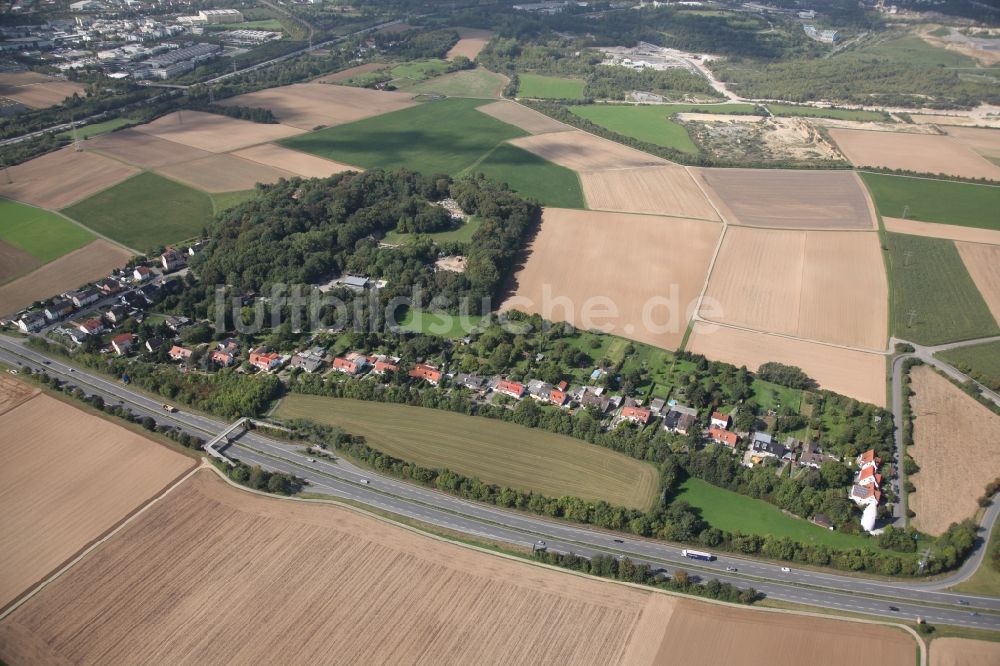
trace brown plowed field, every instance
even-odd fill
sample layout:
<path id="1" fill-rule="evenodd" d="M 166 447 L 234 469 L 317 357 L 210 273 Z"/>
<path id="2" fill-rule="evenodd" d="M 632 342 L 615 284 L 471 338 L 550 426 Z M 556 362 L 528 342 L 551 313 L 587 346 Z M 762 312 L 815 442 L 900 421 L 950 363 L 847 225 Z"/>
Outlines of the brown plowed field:
<path id="1" fill-rule="evenodd" d="M 581 181 L 588 207 L 592 209 L 666 215 L 719 221 L 719 217 L 714 207 L 685 168 L 680 166 L 662 166 L 580 173 Z"/>
<path id="2" fill-rule="evenodd" d="M 83 247 L 67 254 L 21 277 L 0 286 L 0 314 L 11 314 L 34 302 L 71 289 L 106 276 L 114 269 L 122 267 L 132 255 L 126 250 L 103 239 L 97 239 Z"/>
<path id="3" fill-rule="evenodd" d="M 331 660 L 353 664 L 384 663 L 431 664 L 490 663 L 627 664 L 680 663 L 703 666 L 737 662 L 751 666 L 799 666 L 806 657 L 812 666 L 840 666 L 872 645 L 879 645 L 879 661 L 887 666 L 910 666 L 916 645 L 908 635 L 894 628 L 704 604 L 534 566 L 438 541 L 338 507 L 300 504 L 246 493 L 226 485 L 210 471 L 197 474 L 0 624 L 0 656 L 9 663 L 321 663 Z"/>
<path id="4" fill-rule="evenodd" d="M 19 248 L 0 239 L 0 283 L 1 283 L 28 272 L 38 267 L 41 262 Z"/>
<path id="5" fill-rule="evenodd" d="M 330 75 L 326 75 L 313 80 L 316 83 L 333 83 L 351 78 L 358 75 L 365 74 L 385 69 L 389 66 L 384 63 L 368 63 L 352 67 Z"/>
<path id="6" fill-rule="evenodd" d="M 973 517 L 979 507 L 976 499 L 984 493 L 985 485 L 996 478 L 1000 465 L 1000 418 L 927 366 L 914 366 L 910 373 L 913 395 L 910 400 L 914 421 L 913 433 L 914 443 L 907 451 L 920 467 L 920 472 L 908 476 L 917 490 L 908 496 L 908 505 L 916 514 L 911 523 L 918 530 L 933 535 L 942 534 L 952 523 Z"/>
<path id="7" fill-rule="evenodd" d="M 158 173 L 208 192 L 226 192 L 251 189 L 258 183 L 272 184 L 283 178 L 293 178 L 296 174 L 228 154 L 219 154 L 189 162 L 170 165 L 157 169 Z"/>
<path id="8" fill-rule="evenodd" d="M 0 177 L 0 195 L 50 209 L 61 209 L 114 185 L 139 172 L 139 170 L 115 160 L 90 152 L 75 152 L 71 145 L 59 150 L 6 169 L 7 174 L 12 182 L 8 182 L 7 176 Z"/>
<path id="9" fill-rule="evenodd" d="M 156 168 L 178 163 L 191 161 L 212 155 L 212 153 L 172 141 L 164 140 L 134 129 L 128 129 L 92 137 L 82 144 L 86 150 L 96 151 L 109 157 L 146 169 Z"/>
<path id="10" fill-rule="evenodd" d="M 935 639 L 931 645 L 929 666 L 994 666 L 1000 662 L 1000 643 L 996 642 L 947 637 Z"/>
<path id="11" fill-rule="evenodd" d="M 694 171 L 704 184 L 707 191 L 728 222 L 753 226 L 811 229 L 875 229 L 875 212 L 865 190 L 856 174 L 850 171 L 801 171 L 754 169 L 699 169 Z"/>
<path id="12" fill-rule="evenodd" d="M 976 243 L 956 242 L 955 244 L 964 263 L 995 319 L 1000 323 L 1000 246 L 994 245 L 985 245 Z"/>
<path id="13" fill-rule="evenodd" d="M 579 172 L 665 165 L 667 161 L 657 157 L 581 131 L 573 130 L 562 132 L 554 132 L 514 139 L 510 143 L 534 153 L 548 160 Z"/>
<path id="14" fill-rule="evenodd" d="M 48 75 L 28 70 L 16 72 L 0 72 L 0 87 L 8 86 L 15 87 L 36 83 L 46 82 L 52 79 Z"/>
<path id="15" fill-rule="evenodd" d="M 887 230 L 893 232 L 976 243 L 984 243 L 1000 245 L 1000 231 L 946 224 L 938 224 L 906 219 L 883 217 L 883 222 Z"/>
<path id="16" fill-rule="evenodd" d="M 215 114 L 193 111 L 172 112 L 147 124 L 136 126 L 135 130 L 164 139 L 211 152 L 227 152 L 259 143 L 264 143 L 302 133 L 301 129 L 282 124 L 272 124 L 256 123 Z M 219 103 L 228 102 L 234 98 Z"/>
<path id="17" fill-rule="evenodd" d="M 253 147 L 235 151 L 232 155 L 290 172 L 306 178 L 324 178 L 345 171 L 364 171 L 362 169 L 286 148 L 275 144 L 261 144 Z"/>
<path id="18" fill-rule="evenodd" d="M 1000 181 L 1000 167 L 990 162 L 959 141 L 950 136 L 894 132 L 886 132 L 829 128 L 829 133 L 841 150 L 854 165 L 861 167 L 867 166 L 909 170 L 921 173 L 940 174 L 971 178 L 986 178 Z"/>
<path id="19" fill-rule="evenodd" d="M 460 36 L 460 40 L 449 50 L 445 56 L 447 60 L 451 60 L 458 56 L 464 56 L 473 61 L 490 40 L 494 33 L 488 30 L 461 27 L 456 29 Z"/>
<path id="20" fill-rule="evenodd" d="M 4 414 L 31 397 L 39 393 L 39 390 L 15 379 L 9 375 L 5 373 L 0 374 L 0 415 Z"/>
<path id="21" fill-rule="evenodd" d="M 710 260 L 722 229 L 720 224 L 695 220 L 617 213 L 547 208 L 543 213 L 541 228 L 527 251 L 527 259 L 514 278 L 514 293 L 500 307 L 539 314 L 552 321 L 567 321 L 583 329 L 598 328 L 623 337 L 669 349 L 679 346 L 704 282 Z"/>
<path id="22" fill-rule="evenodd" d="M 354 87 L 314 83 L 304 83 L 262 90 L 225 99 L 219 104 L 267 108 L 271 110 L 282 123 L 305 130 L 312 130 L 319 126 L 337 125 L 413 106 L 412 95 L 407 93 L 380 91 Z"/>
<path id="23" fill-rule="evenodd" d="M 777 230 L 733 226 L 728 228 L 710 279 L 701 316 L 712 321 L 830 343 L 879 350 L 885 349 L 888 326 L 888 288 L 877 234 L 860 232 Z"/>
<path id="24" fill-rule="evenodd" d="M 948 127 L 947 133 L 979 154 L 988 158 L 1000 158 L 1000 130 L 965 127 Z"/>
<path id="25" fill-rule="evenodd" d="M 5 508 L 0 514 L 0 561 L 5 562 L 0 580 L 0 607 L 3 607 L 109 529 L 196 463 L 192 460 L 111 422 L 46 395 L 37 395 L 0 416 L 0 458 L 0 503 Z"/>
<path id="26" fill-rule="evenodd" d="M 704 355 L 709 358 L 756 370 L 763 363 L 775 361 L 800 367 L 824 388 L 876 405 L 885 405 L 886 364 L 884 355 L 857 351 L 773 335 L 701 322 L 696 322 L 686 347 L 687 351 Z"/>
<path id="27" fill-rule="evenodd" d="M 534 110 L 511 101 L 503 100 L 477 107 L 477 110 L 487 114 L 501 121 L 517 127 L 534 135 L 552 132 L 558 132 L 573 131 L 572 127 Z"/>
<path id="28" fill-rule="evenodd" d="M 77 93 L 81 95 L 85 92 L 85 88 L 81 85 L 34 72 L 22 72 L 0 73 L 0 97 L 6 97 L 32 108 L 44 108 L 61 103 L 65 98 Z"/>

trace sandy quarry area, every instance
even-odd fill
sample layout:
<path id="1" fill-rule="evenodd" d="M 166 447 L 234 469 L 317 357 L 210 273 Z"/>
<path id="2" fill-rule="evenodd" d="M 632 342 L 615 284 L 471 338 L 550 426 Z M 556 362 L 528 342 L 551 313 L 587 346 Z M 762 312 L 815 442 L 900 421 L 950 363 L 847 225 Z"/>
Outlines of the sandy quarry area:
<path id="1" fill-rule="evenodd" d="M 709 263 L 722 229 L 720 224 L 696 220 L 631 214 L 548 208 L 544 210 L 541 229 L 527 250 L 527 260 L 514 277 L 514 292 L 501 307 L 539 314 L 552 321 L 567 321 L 583 329 L 597 328 L 627 338 L 669 349 L 676 349 L 681 341 L 705 279 Z"/>
<path id="2" fill-rule="evenodd" d="M 995 320 L 1000 322 L 1000 246 L 963 242 L 955 242 L 956 247 L 969 273 L 987 304 Z"/>
<path id="3" fill-rule="evenodd" d="M 712 321 L 841 345 L 877 350 L 885 349 L 888 326 L 888 287 L 881 255 L 878 236 L 874 233 L 759 229 L 733 226 L 728 228 L 710 279 L 700 316 Z"/>
<path id="4" fill-rule="evenodd" d="M 279 120 L 286 125 L 304 130 L 312 130 L 320 126 L 338 125 L 413 106 L 412 95 L 407 93 L 382 91 L 354 87 L 315 83 L 303 83 L 274 88 L 266 89 L 221 100 L 220 105 L 259 107 L 270 109 Z"/>
<path id="5" fill-rule="evenodd" d="M 558 132 L 573 131 L 572 127 L 534 110 L 512 101 L 503 100 L 477 107 L 478 111 L 485 113 L 501 121 L 515 126 L 533 135 L 551 132 Z"/>
<path id="6" fill-rule="evenodd" d="M 158 173 L 205 191 L 213 193 L 252 189 L 258 183 L 276 183 L 279 179 L 295 177 L 294 173 L 228 154 L 216 154 L 193 161 L 170 165 L 157 169 Z"/>
<path id="7" fill-rule="evenodd" d="M 323 178 L 345 171 L 364 171 L 360 168 L 332 161 L 313 155 L 293 150 L 271 143 L 254 146 L 233 152 L 232 155 L 282 170 L 307 178 Z"/>
<path id="8" fill-rule="evenodd" d="M 301 129 L 282 124 L 270 124 L 256 123 L 215 114 L 193 111 L 178 111 L 165 115 L 147 124 L 136 126 L 135 130 L 164 139 L 211 152 L 227 152 L 259 143 L 264 143 L 302 133 Z M 237 98 L 229 98 L 226 102 Z"/>
<path id="9" fill-rule="evenodd" d="M 75 93 L 83 95 L 86 90 L 82 85 L 30 71 L 22 72 L 0 72 L 0 97 L 11 99 L 31 108 L 44 108 L 58 104 Z"/>
<path id="10" fill-rule="evenodd" d="M 950 175 L 961 177 L 1000 180 L 1000 166 L 991 163 L 960 141 L 948 136 L 939 135 L 893 132 L 876 132 L 830 128 L 829 133 L 842 151 L 854 165 L 861 167 L 867 166 L 909 170 L 921 173 Z"/>
<path id="11" fill-rule="evenodd" d="M 756 371 L 763 362 L 775 361 L 800 367 L 824 388 L 863 401 L 878 405 L 885 405 L 886 369 L 885 357 L 881 354 L 856 351 L 812 342 L 703 322 L 696 322 L 685 350 L 703 355 L 710 359 L 726 362 Z"/>
<path id="12" fill-rule="evenodd" d="M 82 143 L 85 150 L 93 151 L 144 169 L 156 168 L 178 163 L 191 161 L 212 155 L 213 153 L 172 141 L 165 140 L 135 129 L 127 129 L 95 136 Z"/>
<path id="13" fill-rule="evenodd" d="M 588 207 L 592 209 L 665 215 L 719 221 L 719 216 L 710 201 L 685 167 L 674 165 L 586 172 L 580 174 L 581 182 Z"/>
<path id="14" fill-rule="evenodd" d="M 906 219 L 883 217 L 883 222 L 888 231 L 907 234 L 962 241 L 1000 245 L 1000 231 L 946 224 L 938 224 Z"/>
<path id="15" fill-rule="evenodd" d="M 491 39 L 494 33 L 489 30 L 462 27 L 456 28 L 461 39 L 449 50 L 445 56 L 447 60 L 451 60 L 458 56 L 464 56 L 473 61 Z"/>
<path id="16" fill-rule="evenodd" d="M 140 172 L 135 168 L 92 152 L 76 152 L 71 145 L 6 169 L 6 176 L 0 177 L 0 195 L 50 209 L 63 208 L 114 185 Z"/>
<path id="17" fill-rule="evenodd" d="M 1000 158 L 1000 129 L 989 129 L 965 127 L 951 127 L 947 129 L 948 136 L 953 137 L 979 154 L 987 158 Z"/>
<path id="18" fill-rule="evenodd" d="M 107 276 L 112 270 L 125 265 L 132 253 L 119 246 L 102 239 L 97 239 L 83 247 L 66 254 L 23 276 L 0 286 L 0 314 L 12 314 L 34 302 Z"/>
<path id="19" fill-rule="evenodd" d="M 925 25 L 917 31 L 918 36 L 929 44 L 933 46 L 962 54 L 975 59 L 980 65 L 988 67 L 1000 62 L 1000 51 L 995 48 L 995 39 L 964 35 L 955 28 L 949 28 L 950 34 L 940 37 L 934 34 L 940 26 L 936 25 Z"/>
<path id="20" fill-rule="evenodd" d="M 948 637 L 935 639 L 931 645 L 929 662 L 930 666 L 994 666 L 1000 662 L 1000 642 L 986 641 Z"/>
<path id="21" fill-rule="evenodd" d="M 349 68 L 336 73 L 319 77 L 312 81 L 316 83 L 333 83 L 345 80 L 360 75 L 385 69 L 389 66 L 384 63 L 367 63 Z"/>
<path id="22" fill-rule="evenodd" d="M 339 507 L 301 504 L 249 494 L 228 486 L 208 470 L 199 472 L 100 549 L 7 618 L 0 627 L 0 656 L 9 663 L 245 663 L 250 662 L 319 663 L 335 655 L 341 663 L 482 663 L 650 664 L 668 661 L 703 666 L 732 663 L 798 666 L 807 655 L 812 666 L 839 666 L 874 643 L 879 646 L 879 662 L 891 666 L 910 666 L 916 645 L 910 636 L 894 628 L 707 604 L 547 569 L 438 541 Z M 393 628 L 373 639 L 371 631 L 376 626 Z"/>
<path id="23" fill-rule="evenodd" d="M 677 115 L 677 119 L 686 127 L 697 143 L 711 154 L 726 159 L 739 159 L 753 162 L 768 161 L 781 161 L 844 160 L 843 154 L 818 130 L 813 120 L 799 117 L 770 117 L 718 114 L 683 113 Z"/>
<path id="24" fill-rule="evenodd" d="M 764 227 L 814 229 L 875 229 L 875 215 L 874 206 L 858 176 L 852 171 L 805 171 L 758 169 L 699 169 L 693 170 L 716 205 L 730 223 Z"/>
<path id="25" fill-rule="evenodd" d="M 514 139 L 510 143 L 534 153 L 550 161 L 579 172 L 630 168 L 669 164 L 666 160 L 578 130 L 554 132 Z"/>
<path id="26" fill-rule="evenodd" d="M 40 261 L 31 255 L 17 247 L 0 239 L 0 283 L 4 282 L 31 271 L 41 265 Z"/>
<path id="27" fill-rule="evenodd" d="M 907 476 L 917 490 L 909 494 L 908 505 L 917 514 L 911 522 L 916 529 L 932 535 L 940 535 L 954 522 L 973 517 L 978 509 L 977 498 L 983 494 L 986 484 L 994 479 L 1000 466 L 1000 418 L 929 367 L 917 366 L 910 369 L 911 387 L 914 393 L 910 403 L 914 416 L 913 445 L 907 450 L 920 467 L 920 472 Z"/>
<path id="28" fill-rule="evenodd" d="M 46 395 L 36 395 L 0 416 L 0 459 L 0 502 L 5 508 L 0 514 L 0 561 L 5 562 L 0 580 L 0 608 L 6 605 L 196 464 L 194 460 L 172 451 L 114 423 Z"/>

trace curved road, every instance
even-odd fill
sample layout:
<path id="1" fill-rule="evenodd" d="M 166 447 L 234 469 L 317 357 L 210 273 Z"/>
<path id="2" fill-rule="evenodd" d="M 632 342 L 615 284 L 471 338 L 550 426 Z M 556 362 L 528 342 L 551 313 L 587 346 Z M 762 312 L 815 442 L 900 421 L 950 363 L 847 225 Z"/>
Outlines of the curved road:
<path id="1" fill-rule="evenodd" d="M 668 573 L 679 567 L 700 578 L 714 577 L 741 587 L 752 586 L 771 598 L 840 611 L 911 620 L 920 615 L 930 622 L 1000 631 L 1000 598 L 956 594 L 943 589 L 969 576 L 982 556 L 983 546 L 959 572 L 933 582 L 879 581 L 794 567 L 786 573 L 779 564 L 721 554 L 714 562 L 691 561 L 680 554 L 681 546 L 614 533 L 468 501 L 423 487 L 372 474 L 342 459 L 309 463 L 300 446 L 285 444 L 250 431 L 226 448 L 227 455 L 271 469 L 292 473 L 308 481 L 312 491 L 351 500 L 443 528 L 499 542 L 528 545 L 543 539 L 550 550 L 592 556 L 600 553 L 626 556 Z M 209 440 L 229 425 L 215 418 L 185 411 L 172 414 L 163 411 L 161 400 L 25 347 L 22 339 L 0 336 L 0 360 L 12 366 L 30 366 L 102 397 L 110 404 L 121 402 L 138 415 L 154 417 L 159 423 L 174 426 Z M 998 508 L 991 506 L 990 514 L 995 517 Z"/>

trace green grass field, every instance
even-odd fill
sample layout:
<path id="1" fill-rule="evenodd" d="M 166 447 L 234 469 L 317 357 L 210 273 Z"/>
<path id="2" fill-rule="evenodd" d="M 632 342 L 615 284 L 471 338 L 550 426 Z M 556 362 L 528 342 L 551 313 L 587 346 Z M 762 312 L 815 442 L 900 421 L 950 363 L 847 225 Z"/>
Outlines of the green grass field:
<path id="1" fill-rule="evenodd" d="M 256 189 L 209 194 L 213 205 L 213 213 L 217 214 L 229 208 L 233 207 L 250 199 L 256 195 Z"/>
<path id="2" fill-rule="evenodd" d="M 887 217 L 905 218 L 930 222 L 1000 230 L 1000 187 L 960 182 L 869 173 L 861 172 L 861 176 L 868 188 L 880 214 Z"/>
<path id="3" fill-rule="evenodd" d="M 88 244 L 96 237 L 85 229 L 62 217 L 49 211 L 6 199 L 0 198 L 0 240 L 5 242 L 23 251 L 44 264 Z"/>
<path id="4" fill-rule="evenodd" d="M 213 203 L 209 195 L 153 173 L 144 172 L 63 210 L 65 214 L 90 228 L 127 246 L 144 252 L 159 246 L 181 241 L 198 235 L 213 219 Z"/>
<path id="5" fill-rule="evenodd" d="M 383 239 L 385 243 L 394 244 L 398 244 L 410 242 L 419 236 L 425 236 L 441 243 L 452 242 L 460 242 L 464 243 L 470 241 L 474 233 L 482 224 L 482 219 L 477 217 L 471 217 L 456 229 L 442 232 L 423 234 L 419 234 L 399 233 L 395 231 L 388 232 Z"/>
<path id="6" fill-rule="evenodd" d="M 459 315 L 438 314 L 408 309 L 399 324 L 403 330 L 454 339 L 466 336 L 478 325 L 482 318 L 478 315 L 470 315 L 464 318 Z"/>
<path id="7" fill-rule="evenodd" d="M 304 418 L 339 427 L 350 433 L 364 436 L 372 447 L 402 459 L 433 468 L 445 468 L 495 484 L 540 493 L 551 497 L 574 496 L 589 500 L 603 499 L 613 504 L 643 509 L 651 507 L 658 494 L 657 471 L 653 466 L 575 439 L 500 421 L 425 408 L 293 394 L 283 399 L 274 415 L 280 418 Z"/>
<path id="8" fill-rule="evenodd" d="M 886 237 L 889 250 L 891 311 L 892 315 L 891 328 L 896 337 L 922 344 L 937 344 L 1000 334 L 1000 330 L 964 265 L 953 241 L 890 233 Z"/>
<path id="9" fill-rule="evenodd" d="M 399 90 L 416 93 L 445 95 L 450 97 L 491 98 L 497 98 L 504 84 L 504 78 L 481 68 L 464 70 L 418 81 L 397 81 L 393 83 Z"/>
<path id="10" fill-rule="evenodd" d="M 517 94 L 521 97 L 548 99 L 583 99 L 583 93 L 585 85 L 584 80 L 524 73 L 518 75 L 519 83 Z"/>
<path id="11" fill-rule="evenodd" d="M 875 547 L 874 542 L 863 537 L 824 529 L 805 520 L 787 515 L 776 507 L 762 500 L 755 499 L 718 487 L 696 478 L 688 478 L 680 487 L 676 500 L 682 500 L 701 510 L 703 518 L 712 526 L 722 530 L 747 534 L 770 535 L 777 537 L 787 537 L 805 544 L 825 545 L 837 549 Z"/>
<path id="12" fill-rule="evenodd" d="M 872 111 L 825 108 L 818 108 L 786 104 L 777 104 L 767 103 L 767 108 L 774 116 L 801 116 L 825 118 L 859 121 L 883 121 L 887 119 L 886 114 Z"/>
<path id="13" fill-rule="evenodd" d="M 937 356 L 978 381 L 996 391 L 1000 391 L 1000 341 L 939 352 Z"/>
<path id="14" fill-rule="evenodd" d="M 437 59 L 430 59 L 428 60 L 414 61 L 398 65 L 392 68 L 391 75 L 394 79 L 407 79 L 420 81 L 432 76 L 444 74 L 449 66 L 448 61 Z"/>
<path id="15" fill-rule="evenodd" d="M 261 30 L 277 32 L 283 31 L 283 27 L 280 21 L 276 19 L 265 19 L 263 20 L 248 21 L 232 24 L 227 24 L 224 26 L 226 30 L 240 30 L 244 29 L 251 30 Z"/>
<path id="16" fill-rule="evenodd" d="M 910 34 L 882 41 L 877 44 L 863 47 L 850 53 L 860 58 L 872 56 L 918 65 L 946 67 L 950 68 L 965 67 L 976 67 L 976 61 L 968 56 L 931 45 L 915 35 Z"/>
<path id="17" fill-rule="evenodd" d="M 507 183 L 521 195 L 537 200 L 545 206 L 582 209 L 586 207 L 579 176 L 573 170 L 549 162 L 543 158 L 515 146 L 505 143 L 498 146 L 481 161 L 470 168 L 467 172 L 481 172 L 489 178 Z"/>
<path id="18" fill-rule="evenodd" d="M 752 383 L 753 397 L 750 399 L 763 409 L 778 409 L 782 407 L 788 407 L 798 413 L 801 407 L 802 393 L 801 389 L 793 389 L 755 378 Z"/>
<path id="19" fill-rule="evenodd" d="M 136 121 L 126 118 L 116 118 L 106 121 L 87 125 L 77 128 L 76 134 L 79 139 L 84 139 L 113 131 L 117 129 L 136 124 Z M 56 136 L 59 138 L 72 139 L 74 133 L 70 132 L 63 132 Z"/>
<path id="20" fill-rule="evenodd" d="M 967 580 L 951 588 L 952 591 L 995 596 L 1000 596 L 1000 572 L 991 566 L 989 553 L 1000 543 L 1000 526 L 994 526 L 984 560 L 974 574 Z"/>

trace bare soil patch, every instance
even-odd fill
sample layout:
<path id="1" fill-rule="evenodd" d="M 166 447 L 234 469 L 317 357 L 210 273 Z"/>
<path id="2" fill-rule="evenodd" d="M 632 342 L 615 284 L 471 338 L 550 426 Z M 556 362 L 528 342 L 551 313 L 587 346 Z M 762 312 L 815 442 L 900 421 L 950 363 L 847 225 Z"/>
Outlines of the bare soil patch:
<path id="1" fill-rule="evenodd" d="M 804 171 L 753 169 L 696 169 L 695 174 L 704 184 L 713 201 L 729 222 L 753 226 L 811 229 L 875 229 L 874 207 L 857 175 L 851 171 Z"/>
<path id="2" fill-rule="evenodd" d="M 38 267 L 42 263 L 22 250 L 0 239 L 0 283 L 1 283 L 28 272 Z"/>
<path id="3" fill-rule="evenodd" d="M 216 114 L 192 111 L 170 113 L 155 120 L 151 123 L 135 127 L 134 130 L 156 136 L 160 138 L 211 152 L 227 152 L 259 143 L 265 143 L 301 133 L 303 130 L 284 124 L 273 124 L 255 123 Z M 219 103 L 226 103 L 238 98 L 230 98 Z M 256 104 L 247 104 L 251 106 L 261 106 Z"/>
<path id="4" fill-rule="evenodd" d="M 0 606 L 4 606 L 101 535 L 183 473 L 194 466 L 194 461 L 102 418 L 84 412 L 47 395 L 37 395 L 0 416 L 0 430 L 5 434 L 0 445 L 0 502 L 5 508 L 0 515 L 0 558 L 4 563 L 4 575 L 0 577 Z"/>
<path id="5" fill-rule="evenodd" d="M 29 70 L 15 72 L 0 72 L 0 87 L 5 86 L 11 86 L 16 87 L 36 83 L 46 82 L 52 80 L 50 76 Z"/>
<path id="6" fill-rule="evenodd" d="M 955 242 L 956 247 L 969 273 L 987 304 L 995 320 L 1000 322 L 1000 246 L 963 242 Z"/>
<path id="7" fill-rule="evenodd" d="M 720 221 L 716 210 L 685 167 L 670 165 L 632 169 L 621 169 L 581 173 L 581 182 L 588 207 L 594 209 L 666 215 Z"/>
<path id="8" fill-rule="evenodd" d="M 913 527 L 932 535 L 942 534 L 951 524 L 973 516 L 979 507 L 976 499 L 983 494 L 986 484 L 995 478 L 1000 465 L 1000 418 L 929 367 L 916 365 L 910 372 L 913 395 L 910 402 L 914 417 L 913 445 L 907 450 L 920 467 L 920 472 L 908 476 L 917 490 L 908 496 L 908 505 L 916 514 L 912 521 Z"/>
<path id="9" fill-rule="evenodd" d="M 236 151 L 232 155 L 292 173 L 307 178 L 323 178 L 345 171 L 364 171 L 360 168 L 332 161 L 313 155 L 282 147 L 271 143 L 259 145 Z"/>
<path id="10" fill-rule="evenodd" d="M 817 128 L 811 120 L 795 117 L 770 117 L 712 114 L 678 114 L 678 118 L 688 130 L 695 142 L 705 151 L 718 158 L 751 162 L 834 160 L 844 160 L 843 156 Z"/>
<path id="11" fill-rule="evenodd" d="M 824 388 L 876 405 L 884 405 L 886 398 L 886 360 L 882 354 L 855 351 L 808 341 L 717 325 L 699 321 L 695 324 L 686 348 L 690 352 L 702 354 L 709 358 L 756 370 L 763 363 L 775 361 L 800 367 Z"/>
<path id="12" fill-rule="evenodd" d="M 501 307 L 535 313 L 553 321 L 567 321 L 581 328 L 599 328 L 613 334 L 673 350 L 679 345 L 705 279 L 709 262 L 721 232 L 721 225 L 705 221 L 632 214 L 558 209 L 544 210 L 541 229 L 527 250 L 527 259 L 515 276 L 513 294 Z"/>
<path id="13" fill-rule="evenodd" d="M 333 74 L 323 76 L 313 80 L 316 83 L 334 83 L 348 79 L 356 76 L 386 69 L 389 65 L 382 63 L 367 63 L 349 68 Z"/>
<path id="14" fill-rule="evenodd" d="M 210 156 L 212 153 L 171 141 L 161 139 L 134 129 L 126 129 L 93 137 L 82 143 L 85 149 L 95 151 L 112 158 L 146 169 L 151 169 Z"/>
<path id="15" fill-rule="evenodd" d="M 473 61 L 490 40 L 494 33 L 488 30 L 461 27 L 456 29 L 460 36 L 460 40 L 449 50 L 445 56 L 447 60 L 451 60 L 458 56 L 464 56 Z"/>
<path id="16" fill-rule="evenodd" d="M 77 93 L 82 95 L 85 91 L 84 87 L 78 84 L 30 71 L 22 72 L 6 72 L 0 73 L 0 97 L 6 97 L 32 108 L 45 108 L 62 102 L 65 98 Z"/>
<path id="17" fill-rule="evenodd" d="M 855 165 L 909 170 L 922 173 L 943 174 L 961 177 L 1000 180 L 1000 167 L 990 162 L 959 141 L 950 136 L 894 132 L 876 132 L 830 128 L 829 133 L 849 160 Z"/>
<path id="18" fill-rule="evenodd" d="M 712 321 L 835 344 L 881 350 L 885 348 L 888 325 L 888 288 L 877 234 L 872 233 L 783 230 L 729 227 L 716 260 L 701 314 Z"/>
<path id="19" fill-rule="evenodd" d="M 511 140 L 510 143 L 534 153 L 552 162 L 580 172 L 653 166 L 669 164 L 666 160 L 581 131 L 573 130 L 562 132 L 553 132 Z"/>
<path id="20" fill-rule="evenodd" d="M 555 132 L 573 131 L 572 127 L 534 110 L 511 101 L 503 100 L 477 107 L 477 110 L 504 122 L 517 127 L 534 135 Z"/>
<path id="21" fill-rule="evenodd" d="M 435 265 L 438 270 L 443 270 L 460 273 L 465 272 L 466 267 L 465 256 L 445 256 L 436 260 Z"/>
<path id="22" fill-rule="evenodd" d="M 273 183 L 282 178 L 293 178 L 296 174 L 228 154 L 217 154 L 193 161 L 171 165 L 156 169 L 158 173 L 205 191 L 214 193 L 252 189 L 258 183 Z"/>
<path id="23" fill-rule="evenodd" d="M 1000 643 L 996 642 L 947 637 L 935 639 L 931 644 L 929 659 L 930 666 L 993 666 L 1000 662 Z"/>
<path id="24" fill-rule="evenodd" d="M 966 127 L 951 127 L 947 129 L 947 134 L 966 145 L 979 154 L 987 158 L 1000 158 L 1000 130 Z"/>
<path id="25" fill-rule="evenodd" d="M 976 243 L 984 243 L 1000 245 L 1000 231 L 946 224 L 939 224 L 899 218 L 883 217 L 883 222 L 887 230 L 893 232 Z"/>
<path id="26" fill-rule="evenodd" d="M 39 390 L 15 379 L 4 372 L 0 377 L 0 415 L 4 414 L 40 392 Z"/>
<path id="27" fill-rule="evenodd" d="M 114 269 L 123 266 L 131 256 L 130 252 L 119 246 L 102 239 L 98 239 L 83 247 L 67 254 L 21 277 L 0 286 L 0 314 L 10 314 L 36 301 L 77 287 L 85 283 L 105 277 Z"/>
<path id="28" fill-rule="evenodd" d="M 76 152 L 71 145 L 59 150 L 6 169 L 6 175 L 0 176 L 0 195 L 50 209 L 63 208 L 114 185 L 139 172 L 139 170 L 115 160 L 90 152 Z"/>
<path id="29" fill-rule="evenodd" d="M 219 104 L 268 108 L 286 125 L 304 130 L 312 130 L 317 127 L 342 124 L 413 106 L 412 95 L 407 93 L 382 91 L 354 87 L 316 83 L 303 83 L 258 91 L 222 100 Z"/>

